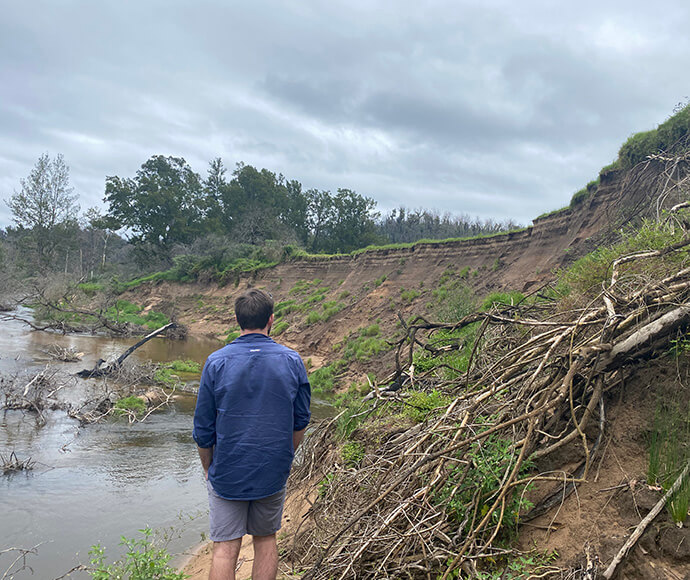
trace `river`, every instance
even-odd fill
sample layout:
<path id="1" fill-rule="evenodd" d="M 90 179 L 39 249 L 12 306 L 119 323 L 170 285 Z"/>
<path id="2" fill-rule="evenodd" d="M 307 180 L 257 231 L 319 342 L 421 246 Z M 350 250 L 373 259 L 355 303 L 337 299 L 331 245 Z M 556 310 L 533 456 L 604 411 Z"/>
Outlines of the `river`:
<path id="1" fill-rule="evenodd" d="M 181 394 L 167 410 L 154 413 L 143 423 L 129 424 L 122 419 L 81 427 L 62 411 L 48 412 L 46 425 L 37 427 L 34 415 L 20 411 L 0 411 L 0 454 L 6 456 L 13 450 L 21 460 L 30 456 L 36 463 L 33 470 L 0 476 L 0 551 L 11 547 L 38 548 L 26 558 L 33 571 L 24 570 L 14 577 L 47 580 L 58 577 L 80 563 L 88 564 L 90 547 L 97 542 L 103 545 L 110 561 L 121 553 L 120 536 L 141 537 L 138 531 L 146 526 L 162 531 L 174 529 L 168 548 L 180 562 L 184 552 L 202 541 L 208 526 L 206 492 L 202 473 L 191 434 L 195 395 Z M 64 335 L 32 331 L 24 323 L 14 320 L 0 320 L 0 375 L 11 376 L 50 364 L 66 374 L 92 367 L 97 359 L 121 353 L 136 340 L 86 335 Z M 132 357 L 158 362 L 189 358 L 201 363 L 222 344 L 215 340 L 190 338 L 184 341 L 154 339 L 135 352 Z M 74 348 L 85 355 L 80 363 L 52 363 L 45 352 L 52 343 Z M 92 382 L 74 378 L 65 390 L 65 397 L 78 399 L 80 390 L 96 387 Z M 315 417 L 330 415 L 330 407 L 325 401 L 313 400 L 311 409 Z M 16 557 L 17 553 L 0 554 L 0 578 Z M 78 571 L 70 577 L 87 578 L 88 574 Z"/>

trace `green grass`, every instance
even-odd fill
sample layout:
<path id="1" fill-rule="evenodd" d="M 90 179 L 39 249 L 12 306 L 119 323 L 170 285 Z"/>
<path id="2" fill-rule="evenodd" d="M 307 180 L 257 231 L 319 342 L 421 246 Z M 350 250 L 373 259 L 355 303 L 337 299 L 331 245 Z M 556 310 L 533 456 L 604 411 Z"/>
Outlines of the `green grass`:
<path id="1" fill-rule="evenodd" d="M 142 415 L 146 410 L 146 403 L 141 399 L 133 395 L 127 397 L 121 398 L 114 404 L 115 414 L 126 414 L 127 412 L 131 412 L 137 415 Z"/>
<path id="2" fill-rule="evenodd" d="M 524 300 L 524 296 L 521 292 L 515 291 L 509 292 L 495 292 L 490 294 L 482 301 L 481 306 L 482 310 L 489 310 L 494 307 L 500 308 L 506 306 L 513 306 L 518 304 Z"/>
<path id="3" fill-rule="evenodd" d="M 115 305 L 107 309 L 105 314 L 108 319 L 117 323 L 128 323 L 146 327 L 152 330 L 159 328 L 170 322 L 169 318 L 163 313 L 152 311 L 142 314 L 143 307 L 125 300 L 118 300 Z"/>
<path id="4" fill-rule="evenodd" d="M 417 422 L 422 422 L 438 410 L 447 408 L 451 401 L 450 397 L 434 390 L 429 393 L 422 391 L 408 391 L 409 396 L 405 399 L 402 414 Z"/>
<path id="5" fill-rule="evenodd" d="M 685 398 L 682 392 L 675 391 L 671 396 L 659 397 L 648 439 L 648 458 L 647 481 L 648 485 L 661 485 L 664 490 L 670 489 L 677 477 L 690 459 L 690 405 Z M 668 502 L 667 508 L 674 522 L 680 524 L 686 521 L 690 504 L 690 481 L 686 479 L 684 483 Z"/>
<path id="6" fill-rule="evenodd" d="M 408 290 L 401 288 L 400 291 L 401 298 L 406 302 L 410 303 L 416 298 L 421 295 L 419 291 L 414 289 Z"/>
<path id="7" fill-rule="evenodd" d="M 315 310 L 312 310 L 308 315 L 304 323 L 308 326 L 319 322 L 322 321 L 323 317 L 321 313 Z"/>
<path id="8" fill-rule="evenodd" d="M 354 441 L 347 441 L 343 446 L 341 450 L 341 456 L 345 465 L 352 468 L 358 467 L 365 455 L 365 448 L 360 442 Z"/>
<path id="9" fill-rule="evenodd" d="M 536 217 L 533 221 L 535 221 L 555 216 L 566 211 L 570 211 L 571 207 L 569 206 L 565 206 L 558 209 L 543 213 Z"/>
<path id="10" fill-rule="evenodd" d="M 620 148 L 618 160 L 623 168 L 627 169 L 646 159 L 650 155 L 662 152 L 672 152 L 680 146 L 687 150 L 687 143 L 683 142 L 690 132 L 690 105 L 686 105 L 654 129 L 634 134 Z"/>
<path id="11" fill-rule="evenodd" d="M 274 315 L 275 319 L 279 319 L 289 314 L 298 308 L 297 302 L 294 300 L 288 300 L 277 303 L 274 307 Z"/>
<path id="12" fill-rule="evenodd" d="M 345 362 L 341 360 L 331 363 L 330 365 L 324 366 L 312 372 L 309 376 L 310 385 L 313 393 L 322 394 L 328 394 L 333 393 L 338 385 L 338 380 L 345 367 Z"/>
<path id="13" fill-rule="evenodd" d="M 280 335 L 281 334 L 286 331 L 289 326 L 289 323 L 285 321 L 278 321 L 273 325 L 272 330 L 272 334 L 276 336 Z"/>
<path id="14" fill-rule="evenodd" d="M 175 372 L 180 372 L 185 373 L 196 374 L 200 373 L 202 369 L 200 363 L 192 360 L 182 360 L 178 359 L 165 364 L 163 365 L 169 368 Z"/>
<path id="15" fill-rule="evenodd" d="M 104 287 L 101 283 L 89 282 L 87 283 L 83 283 L 77 284 L 77 288 L 85 294 L 90 297 L 92 297 L 96 294 L 104 289 Z"/>
<path id="16" fill-rule="evenodd" d="M 380 329 L 377 323 L 370 326 L 365 327 L 349 335 L 340 346 L 343 347 L 343 356 L 345 360 L 350 361 L 354 360 L 362 362 L 368 362 L 375 356 L 392 348 L 384 339 L 380 337 Z"/>
<path id="17" fill-rule="evenodd" d="M 612 246 L 603 246 L 576 261 L 567 268 L 558 273 L 557 292 L 562 295 L 574 293 L 591 298 L 600 293 L 604 282 L 610 280 L 612 263 L 619 257 L 641 251 L 660 250 L 681 240 L 683 236 L 682 230 L 667 223 L 644 221 L 638 228 L 625 231 L 620 242 Z M 620 267 L 620 279 L 624 280 L 643 271 L 645 277 L 652 279 L 666 271 L 669 264 L 677 265 L 687 260 L 689 256 L 687 249 L 669 254 L 662 259 L 633 261 Z"/>
<path id="18" fill-rule="evenodd" d="M 276 266 L 280 262 L 244 257 L 238 258 L 228 262 L 219 262 L 210 257 L 202 257 L 187 255 L 174 257 L 175 266 L 167 270 L 154 273 L 122 283 L 114 277 L 112 284 L 114 290 L 118 293 L 137 288 L 143 284 L 165 281 L 188 283 L 198 280 L 202 273 L 208 273 L 209 277 L 217 282 L 222 286 L 231 281 L 237 282 L 242 274 L 256 272 Z"/>
<path id="19" fill-rule="evenodd" d="M 229 329 L 229 330 L 224 340 L 226 344 L 231 342 L 233 341 L 241 335 L 241 331 L 237 325 L 236 327 Z"/>
<path id="20" fill-rule="evenodd" d="M 434 334 L 433 339 L 430 343 L 434 348 L 451 347 L 450 350 L 446 350 L 439 353 L 417 350 L 414 355 L 415 372 L 419 374 L 439 369 L 435 372 L 447 380 L 455 380 L 461 377 L 467 371 L 479 324 L 474 323 L 461 329 L 455 330 L 443 329 Z"/>

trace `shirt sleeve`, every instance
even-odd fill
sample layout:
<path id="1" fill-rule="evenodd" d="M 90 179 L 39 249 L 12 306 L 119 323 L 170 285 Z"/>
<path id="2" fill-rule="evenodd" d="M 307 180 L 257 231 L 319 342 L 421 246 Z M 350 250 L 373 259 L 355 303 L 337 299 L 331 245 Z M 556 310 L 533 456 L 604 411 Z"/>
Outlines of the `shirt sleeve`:
<path id="1" fill-rule="evenodd" d="M 298 375 L 299 385 L 296 397 L 293 405 L 294 419 L 294 431 L 299 431 L 306 428 L 309 423 L 311 415 L 310 410 L 311 391 L 305 367 L 301 359 L 298 359 Z"/>
<path id="2" fill-rule="evenodd" d="M 216 441 L 216 408 L 214 392 L 214 374 L 212 370 L 212 365 L 207 360 L 202 373 L 194 416 L 193 437 L 199 448 L 209 448 L 214 446 Z"/>

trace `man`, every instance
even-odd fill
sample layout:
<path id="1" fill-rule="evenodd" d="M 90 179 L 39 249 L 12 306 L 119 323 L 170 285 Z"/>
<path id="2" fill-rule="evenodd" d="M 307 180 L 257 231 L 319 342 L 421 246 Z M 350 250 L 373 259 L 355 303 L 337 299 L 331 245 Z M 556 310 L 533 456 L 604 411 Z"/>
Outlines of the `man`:
<path id="1" fill-rule="evenodd" d="M 252 580 L 275 580 L 278 566 L 276 533 L 280 527 L 286 484 L 295 450 L 301 442 L 310 417 L 310 387 L 303 362 L 295 351 L 274 342 L 269 336 L 273 320 L 273 299 L 266 293 L 257 289 L 250 289 L 235 300 L 235 314 L 242 334 L 233 342 L 209 356 L 202 374 L 194 419 L 194 436 L 206 477 L 209 497 L 211 538 L 214 542 L 212 564 L 209 580 L 235 580 L 235 568 L 243 537 L 247 533 L 253 535 L 254 557 Z"/>

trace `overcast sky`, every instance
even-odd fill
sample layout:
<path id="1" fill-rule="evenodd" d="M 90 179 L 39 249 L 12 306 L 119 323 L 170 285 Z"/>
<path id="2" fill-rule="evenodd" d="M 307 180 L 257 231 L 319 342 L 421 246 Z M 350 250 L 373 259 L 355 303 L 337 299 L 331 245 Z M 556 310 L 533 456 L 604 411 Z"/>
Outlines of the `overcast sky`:
<path id="1" fill-rule="evenodd" d="M 231 170 L 239 160 L 299 180 L 305 188 L 349 188 L 375 199 L 384 211 L 401 204 L 528 223 L 539 214 L 568 204 L 570 196 L 616 157 L 620 144 L 633 132 L 655 128 L 690 91 L 687 69 L 690 60 L 689 3 L 684 0 L 669 2 L 535 1 L 414 1 L 166 0 L 2 0 L 0 7 L 0 198 L 8 199 L 42 153 L 64 154 L 82 209 L 102 203 L 106 175 L 131 176 L 153 154 L 183 156 L 203 177 L 210 159 L 220 156 Z M 12 222 L 8 207 L 0 201 L 0 228 Z"/>

